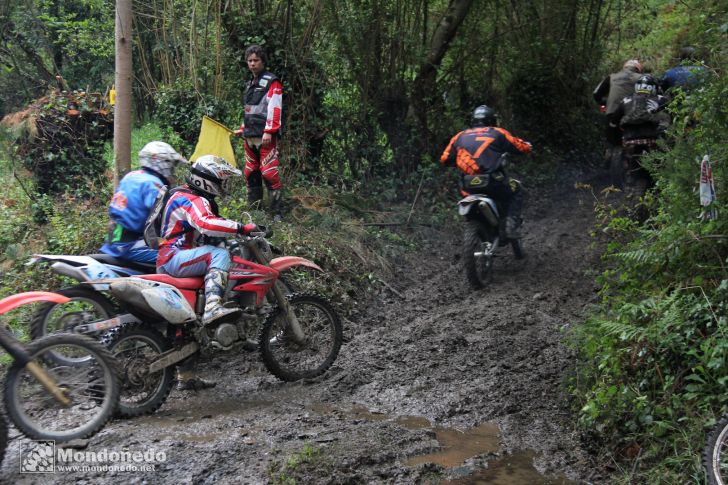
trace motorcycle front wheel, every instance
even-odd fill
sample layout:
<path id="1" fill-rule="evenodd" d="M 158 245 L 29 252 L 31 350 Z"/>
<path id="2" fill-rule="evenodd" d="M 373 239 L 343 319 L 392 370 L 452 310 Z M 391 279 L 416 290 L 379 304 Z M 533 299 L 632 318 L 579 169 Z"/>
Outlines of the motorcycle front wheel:
<path id="1" fill-rule="evenodd" d="M 30 334 L 32 339 L 36 340 L 48 335 L 58 332 L 68 332 L 73 333 L 76 326 L 94 321 L 107 319 L 112 317 L 114 313 L 114 307 L 110 300 L 86 284 L 72 287 L 59 290 L 55 292 L 67 297 L 72 300 L 64 304 L 60 304 L 49 302 L 41 304 L 33 314 L 30 325 Z M 45 357 L 59 364 L 73 365 L 81 362 L 86 357 L 69 354 L 48 353 Z"/>
<path id="2" fill-rule="evenodd" d="M 280 309 L 270 315 L 264 324 L 260 334 L 259 345 L 264 364 L 271 373 L 283 381 L 295 381 L 306 378 L 312 378 L 323 374 L 335 361 L 343 341 L 343 329 L 338 315 L 331 305 L 319 296 L 307 294 L 293 294 L 285 296 L 305 336 L 305 342 L 295 342 L 289 329 L 288 318 Z"/>
<path id="3" fill-rule="evenodd" d="M 86 336 L 65 333 L 46 336 L 29 344 L 26 350 L 35 363 L 41 367 L 70 400 L 70 405 L 64 405 L 54 398 L 46 389 L 29 371 L 27 366 L 16 361 L 9 369 L 5 383 L 4 401 L 8 416 L 18 429 L 30 438 L 38 440 L 55 440 L 60 442 L 89 437 L 99 431 L 111 417 L 118 403 L 119 395 L 118 364 L 110 353 L 98 342 Z M 56 354 L 83 356 L 83 362 L 70 365 L 59 363 L 51 357 Z"/>
<path id="4" fill-rule="evenodd" d="M 121 417 L 132 417 L 153 413 L 163 404 L 170 392 L 174 382 L 174 366 L 168 366 L 157 372 L 151 374 L 146 371 L 149 364 L 155 360 L 162 354 L 171 348 L 169 341 L 159 332 L 141 323 L 136 323 L 111 329 L 104 337 L 104 341 L 121 366 L 121 389 L 117 414 Z"/>
<path id="5" fill-rule="evenodd" d="M 480 223 L 473 221 L 466 221 L 464 226 L 463 245 L 463 263 L 467 279 L 474 289 L 484 288 L 490 283 L 492 276 L 493 257 L 491 253 L 494 249 L 492 245 L 494 241 L 489 236 Z"/>
<path id="6" fill-rule="evenodd" d="M 708 436 L 703 455 L 703 464 L 706 471 L 708 483 L 710 485 L 723 485 L 728 484 L 728 415 L 725 415 L 716 425 L 712 430 Z"/>

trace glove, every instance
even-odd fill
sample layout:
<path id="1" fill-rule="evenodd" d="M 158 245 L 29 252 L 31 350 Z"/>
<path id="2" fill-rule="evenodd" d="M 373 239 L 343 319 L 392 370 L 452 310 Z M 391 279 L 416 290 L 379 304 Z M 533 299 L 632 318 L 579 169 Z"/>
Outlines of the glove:
<path id="1" fill-rule="evenodd" d="M 254 223 L 244 224 L 239 223 L 238 226 L 238 231 L 237 231 L 239 234 L 248 235 L 252 232 L 256 232 L 260 231 L 259 227 L 255 224 Z"/>

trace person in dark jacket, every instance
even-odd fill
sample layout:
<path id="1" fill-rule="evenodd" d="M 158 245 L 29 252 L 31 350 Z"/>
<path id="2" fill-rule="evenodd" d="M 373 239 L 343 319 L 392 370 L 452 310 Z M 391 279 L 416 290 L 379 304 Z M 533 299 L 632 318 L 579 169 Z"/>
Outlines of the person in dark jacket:
<path id="1" fill-rule="evenodd" d="M 523 189 L 517 181 L 508 177 L 502 166 L 502 157 L 503 153 L 522 154 L 531 152 L 532 148 L 530 143 L 512 135 L 506 130 L 496 126 L 496 114 L 489 106 L 481 105 L 475 109 L 472 118 L 471 128 L 460 132 L 454 136 L 440 157 L 440 163 L 445 166 L 454 164 L 461 172 L 460 192 L 465 196 L 469 195 L 464 182 L 466 176 L 478 174 L 490 174 L 488 185 L 482 191 L 507 205 L 507 213 L 505 231 L 507 237 L 513 239 L 520 238 L 521 210 L 523 202 Z"/>
<path id="2" fill-rule="evenodd" d="M 247 84 L 244 95 L 245 103 L 245 111 L 244 120 L 236 134 L 244 136 L 246 161 L 244 171 L 248 192 L 248 202 L 250 206 L 258 206 L 263 196 L 263 180 L 268 189 L 270 213 L 276 222 L 281 220 L 281 193 L 282 185 L 279 170 L 279 159 L 278 142 L 281 136 L 282 120 L 282 105 L 283 89 L 280 80 L 273 74 L 265 69 L 267 58 L 264 49 L 258 45 L 251 45 L 246 49 L 245 56 L 248 67 L 253 76 Z"/>
<path id="3" fill-rule="evenodd" d="M 610 119 L 624 98 L 634 93 L 634 85 L 641 75 L 643 69 L 641 64 L 637 59 L 632 59 L 625 62 L 621 71 L 611 74 L 603 79 L 595 89 L 593 93 L 594 100 L 600 105 L 606 106 L 607 123 L 606 134 L 607 142 L 613 146 L 621 146 L 621 132 L 617 124 L 614 124 Z"/>

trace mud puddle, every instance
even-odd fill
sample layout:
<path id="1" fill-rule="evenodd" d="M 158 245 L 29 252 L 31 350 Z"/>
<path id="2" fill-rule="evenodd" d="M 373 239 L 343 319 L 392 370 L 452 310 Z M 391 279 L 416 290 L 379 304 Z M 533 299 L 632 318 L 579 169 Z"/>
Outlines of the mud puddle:
<path id="1" fill-rule="evenodd" d="M 500 434 L 498 426 L 492 423 L 484 423 L 474 428 L 463 431 L 453 428 L 435 427 L 434 432 L 442 450 L 427 455 L 414 457 L 405 463 L 409 466 L 415 466 L 426 463 L 435 463 L 448 468 L 452 468 L 460 465 L 470 458 L 483 454 L 497 452 L 500 448 Z"/>
<path id="2" fill-rule="evenodd" d="M 571 481 L 562 476 L 550 477 L 543 476 L 533 466 L 534 453 L 530 451 L 516 453 L 488 463 L 488 468 L 480 470 L 463 478 L 443 482 L 439 485 L 575 485 L 579 482 Z"/>

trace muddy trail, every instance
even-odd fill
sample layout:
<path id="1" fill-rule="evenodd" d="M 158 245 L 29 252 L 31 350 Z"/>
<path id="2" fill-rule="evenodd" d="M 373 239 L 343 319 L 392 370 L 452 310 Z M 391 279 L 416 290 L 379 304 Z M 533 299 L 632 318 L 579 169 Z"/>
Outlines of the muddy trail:
<path id="1" fill-rule="evenodd" d="M 164 460 L 153 461 L 154 471 L 62 471 L 41 475 L 20 474 L 19 448 L 24 438 L 13 439 L 3 464 L 0 483 L 459 483 L 531 484 L 599 483 L 605 481 L 580 443 L 563 380 L 574 364 L 573 351 L 564 344 L 564 330 L 582 321 L 588 306 L 596 301 L 593 270 L 600 264 L 588 233 L 593 223 L 593 197 L 590 191 L 573 188 L 576 181 L 600 185 L 600 180 L 564 167 L 554 185 L 529 191 L 525 212 L 524 245 L 528 258 L 516 262 L 507 250 L 496 262 L 492 286 L 475 292 L 468 287 L 459 261 L 460 227 L 449 230 L 418 229 L 426 242 L 419 251 L 397 265 L 396 281 L 345 323 L 346 341 L 333 368 L 323 376 L 309 382 L 281 383 L 267 372 L 255 354 L 226 355 L 201 366 L 203 377 L 218 380 L 217 388 L 195 393 L 174 392 L 155 415 L 112 423 L 77 451 L 163 451 Z"/>

